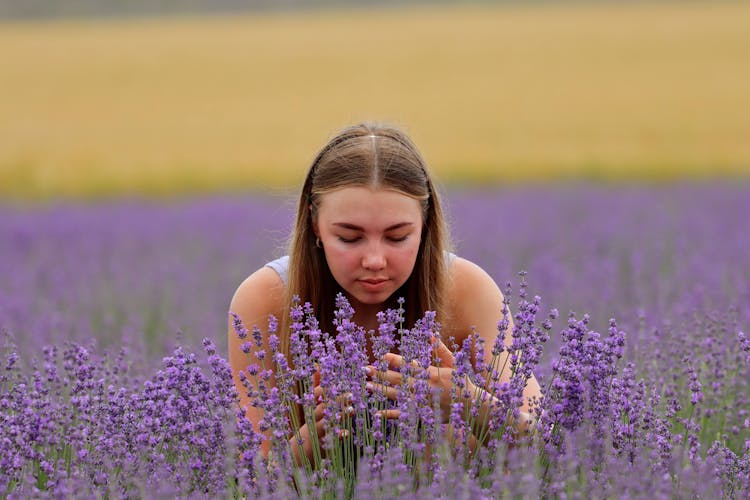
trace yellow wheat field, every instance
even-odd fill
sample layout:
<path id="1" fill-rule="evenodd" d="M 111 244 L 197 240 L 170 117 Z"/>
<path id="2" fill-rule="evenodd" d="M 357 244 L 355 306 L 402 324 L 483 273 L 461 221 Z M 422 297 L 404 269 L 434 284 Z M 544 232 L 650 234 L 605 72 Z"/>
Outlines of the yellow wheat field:
<path id="1" fill-rule="evenodd" d="M 683 2 L 654 4 L 426 7 L 388 10 L 327 11 L 218 17 L 0 24 L 0 197 L 95 196 L 117 193 L 166 193 L 298 184 L 316 149 L 337 129 L 354 121 L 373 119 L 398 124 L 410 132 L 443 182 L 507 181 L 587 177 L 609 179 L 699 177 L 714 175 L 747 175 L 750 168 L 750 3 Z"/>

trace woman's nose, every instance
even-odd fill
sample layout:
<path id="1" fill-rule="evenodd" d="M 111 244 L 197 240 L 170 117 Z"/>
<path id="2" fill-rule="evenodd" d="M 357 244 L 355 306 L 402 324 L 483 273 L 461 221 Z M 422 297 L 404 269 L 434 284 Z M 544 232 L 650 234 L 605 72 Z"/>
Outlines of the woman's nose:
<path id="1" fill-rule="evenodd" d="M 376 243 L 371 245 L 367 248 L 362 260 L 362 265 L 365 269 L 378 270 L 385 268 L 386 260 L 382 247 Z"/>

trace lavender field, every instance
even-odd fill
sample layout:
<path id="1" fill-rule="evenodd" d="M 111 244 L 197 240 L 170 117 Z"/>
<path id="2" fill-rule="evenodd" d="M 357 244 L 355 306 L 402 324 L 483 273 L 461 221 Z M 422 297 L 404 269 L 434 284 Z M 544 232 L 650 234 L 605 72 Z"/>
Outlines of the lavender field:
<path id="1" fill-rule="evenodd" d="M 378 467 L 358 471 L 359 481 L 348 486 L 316 471 L 295 481 L 303 496 L 405 498 L 554 497 L 747 498 L 750 484 L 750 184 L 711 183 L 662 186 L 569 185 L 447 192 L 446 201 L 456 253 L 483 266 L 503 288 L 510 282 L 510 306 L 519 336 L 541 351 L 531 366 L 545 391 L 536 433 L 519 442 L 499 437 L 480 464 L 495 464 L 492 470 L 458 460 L 427 460 L 431 474 L 411 483 L 413 468 L 386 453 Z M 129 201 L 0 208 L 0 497 L 276 497 L 294 492 L 288 469 L 259 460 L 259 437 L 238 414 L 226 356 L 227 308 L 235 287 L 252 271 L 283 252 L 295 205 L 292 197 L 250 195 L 165 202 Z M 548 319 L 552 308 L 560 312 L 556 320 Z"/>

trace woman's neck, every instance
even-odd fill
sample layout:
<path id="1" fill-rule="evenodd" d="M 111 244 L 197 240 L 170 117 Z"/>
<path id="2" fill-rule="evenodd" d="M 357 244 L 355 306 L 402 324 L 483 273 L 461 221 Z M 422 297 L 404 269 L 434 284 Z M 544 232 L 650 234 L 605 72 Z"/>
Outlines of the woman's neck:
<path id="1" fill-rule="evenodd" d="M 353 320 L 356 324 L 362 327 L 367 331 L 372 330 L 377 330 L 378 326 L 377 313 L 382 310 L 382 305 L 361 305 L 360 303 L 359 307 L 355 307 L 355 312 Z"/>

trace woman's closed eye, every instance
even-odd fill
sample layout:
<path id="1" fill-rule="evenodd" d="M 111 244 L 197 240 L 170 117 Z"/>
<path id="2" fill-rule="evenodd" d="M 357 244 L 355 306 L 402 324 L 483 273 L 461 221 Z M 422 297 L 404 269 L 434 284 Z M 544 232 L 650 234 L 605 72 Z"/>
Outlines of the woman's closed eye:
<path id="1" fill-rule="evenodd" d="M 360 236 L 346 237 L 339 235 L 337 236 L 340 242 L 347 243 L 355 243 L 362 239 Z M 390 236 L 386 237 L 387 240 L 394 243 L 398 243 L 403 242 L 407 240 L 409 236 L 408 234 L 401 236 Z"/>
<path id="2" fill-rule="evenodd" d="M 354 243 L 360 240 L 361 238 L 358 236 L 350 238 L 348 238 L 339 235 L 338 237 L 339 241 L 346 243 Z"/>
<path id="3" fill-rule="evenodd" d="M 409 236 L 407 233 L 406 235 L 400 236 L 391 236 L 387 237 L 388 241 L 399 243 L 397 242 L 402 242 L 407 240 Z"/>

